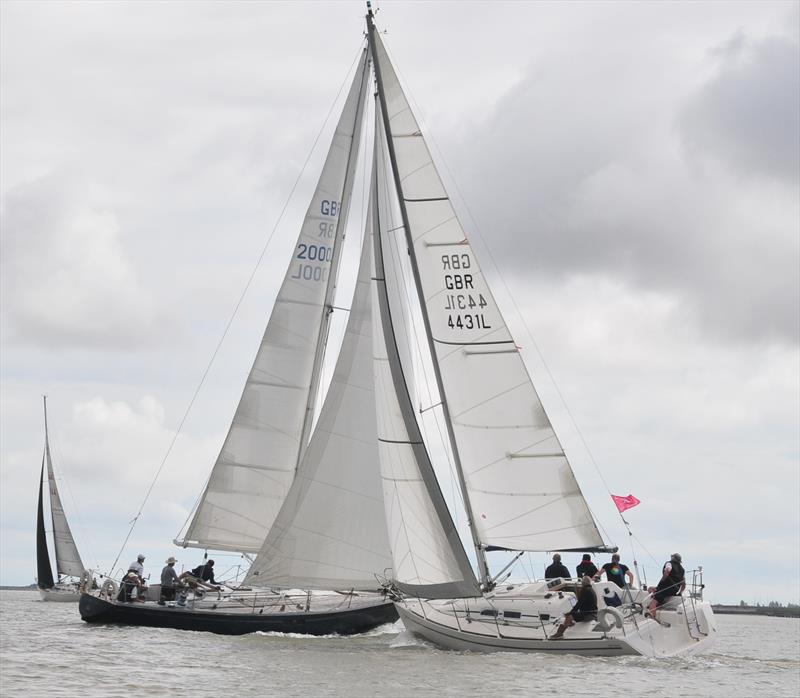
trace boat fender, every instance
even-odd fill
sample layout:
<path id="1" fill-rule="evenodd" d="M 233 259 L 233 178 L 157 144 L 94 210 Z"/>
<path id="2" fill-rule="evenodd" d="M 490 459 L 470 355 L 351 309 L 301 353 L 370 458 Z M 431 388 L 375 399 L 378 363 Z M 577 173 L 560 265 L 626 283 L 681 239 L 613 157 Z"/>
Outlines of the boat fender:
<path id="1" fill-rule="evenodd" d="M 623 628 L 623 615 L 615 608 L 611 607 L 607 607 L 600 610 L 598 613 L 597 627 L 605 632 L 615 628 Z"/>
<path id="2" fill-rule="evenodd" d="M 118 586 L 116 582 L 112 579 L 106 578 L 101 587 L 100 591 L 100 595 L 109 597 L 111 599 L 115 599 L 117 595 L 118 590 Z"/>
<path id="3" fill-rule="evenodd" d="M 84 569 L 80 577 L 79 590 L 81 593 L 90 591 L 92 587 L 93 577 L 92 573 L 88 570 Z"/>

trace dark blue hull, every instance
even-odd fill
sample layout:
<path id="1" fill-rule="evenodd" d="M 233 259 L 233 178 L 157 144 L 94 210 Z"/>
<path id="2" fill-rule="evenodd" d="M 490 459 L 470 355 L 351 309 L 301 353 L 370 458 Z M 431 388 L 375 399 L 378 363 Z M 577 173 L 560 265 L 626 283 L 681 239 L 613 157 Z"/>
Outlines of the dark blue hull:
<path id="1" fill-rule="evenodd" d="M 365 632 L 398 619 L 397 612 L 392 602 L 379 602 L 374 605 L 326 612 L 256 613 L 233 613 L 216 610 L 192 610 L 184 608 L 135 603 L 131 604 L 112 602 L 85 593 L 80 596 L 79 610 L 83 620 L 89 623 L 129 625 L 210 632 L 228 635 L 241 635 L 259 631 L 264 632 L 298 633 L 312 635 L 327 635 L 332 634 L 351 635 Z"/>

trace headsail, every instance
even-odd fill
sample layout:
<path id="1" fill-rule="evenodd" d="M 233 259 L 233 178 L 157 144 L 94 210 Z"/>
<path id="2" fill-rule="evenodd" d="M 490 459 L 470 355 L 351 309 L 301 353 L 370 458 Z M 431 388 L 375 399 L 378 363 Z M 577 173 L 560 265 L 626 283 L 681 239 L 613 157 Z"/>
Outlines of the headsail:
<path id="1" fill-rule="evenodd" d="M 563 450 L 530 379 L 519 352 L 489 288 L 442 183 L 424 139 L 378 34 L 371 30 L 374 61 L 386 107 L 396 170 L 396 184 L 407 218 L 409 243 L 416 259 L 421 300 L 427 312 L 429 329 L 450 425 L 452 446 L 463 474 L 465 494 L 477 547 L 492 546 L 520 550 L 593 549 L 604 544 Z"/>
<path id="2" fill-rule="evenodd" d="M 44 485 L 45 463 L 45 455 L 43 454 L 39 483 L 37 515 L 37 583 L 39 588 L 48 589 L 54 587 L 54 581 L 47 543 L 44 519 Z"/>
<path id="3" fill-rule="evenodd" d="M 85 570 L 63 509 L 57 486 L 53 468 L 49 445 L 49 438 L 47 426 L 46 399 L 45 397 L 45 458 L 49 488 L 50 502 L 57 573 L 61 575 L 80 577 Z"/>
<path id="4" fill-rule="evenodd" d="M 326 341 L 330 299 L 335 280 L 339 256 L 337 250 L 343 239 L 357 158 L 368 75 L 366 50 L 359 64 L 321 174 L 298 237 L 297 244 L 223 447 L 184 538 L 176 541 L 180 545 L 258 553 L 288 491 L 307 438 L 321 367 L 321 345 Z"/>
<path id="5" fill-rule="evenodd" d="M 376 164 L 371 195 L 370 218 L 375 261 L 374 307 L 374 373 L 381 471 L 394 570 L 393 580 L 397 587 L 408 593 L 427 596 L 468 597 L 477 595 L 478 585 L 443 497 L 422 437 L 408 390 L 407 380 L 401 360 L 387 288 L 383 238 L 391 234 L 402 234 L 402 230 L 388 231 L 389 212 L 392 204 L 385 176 L 385 139 L 379 124 L 376 128 Z"/>
<path id="6" fill-rule="evenodd" d="M 356 287 L 345 333 L 332 379 L 314 431 L 289 492 L 257 558 L 252 565 L 245 583 L 292 588 L 373 590 L 379 587 L 377 577 L 390 574 L 391 561 L 380 477 L 372 364 L 371 247 L 368 240 L 363 245 Z"/>

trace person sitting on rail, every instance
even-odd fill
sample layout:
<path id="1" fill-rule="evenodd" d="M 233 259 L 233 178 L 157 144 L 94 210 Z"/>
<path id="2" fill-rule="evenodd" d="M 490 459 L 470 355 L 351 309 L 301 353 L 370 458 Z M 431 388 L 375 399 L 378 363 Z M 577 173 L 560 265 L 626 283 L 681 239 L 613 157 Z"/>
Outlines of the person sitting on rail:
<path id="1" fill-rule="evenodd" d="M 649 613 L 655 618 L 656 609 L 664 604 L 671 597 L 681 595 L 685 588 L 685 571 L 681 564 L 682 560 L 680 553 L 673 553 L 669 562 L 665 563 L 662 570 L 662 577 L 657 586 L 658 587 L 648 589 L 653 595 L 648 609 Z"/>
<path id="2" fill-rule="evenodd" d="M 597 598 L 592 585 L 592 581 L 590 577 L 584 575 L 579 589 L 577 602 L 569 612 L 565 613 L 564 617 L 564 621 L 559 627 L 554 635 L 549 639 L 554 640 L 560 639 L 563 635 L 566 629 L 579 622 L 589 621 L 597 619 Z"/>

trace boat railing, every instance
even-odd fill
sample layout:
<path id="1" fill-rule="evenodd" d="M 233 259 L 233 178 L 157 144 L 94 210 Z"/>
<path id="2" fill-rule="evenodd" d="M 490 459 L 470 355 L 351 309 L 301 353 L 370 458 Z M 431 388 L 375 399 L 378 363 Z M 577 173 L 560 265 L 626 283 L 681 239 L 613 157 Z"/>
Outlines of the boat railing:
<path id="1" fill-rule="evenodd" d="M 703 592 L 704 588 L 703 577 L 703 569 L 701 565 L 696 569 L 691 570 L 692 576 L 692 582 L 690 588 L 690 598 L 702 601 L 703 599 Z"/>

